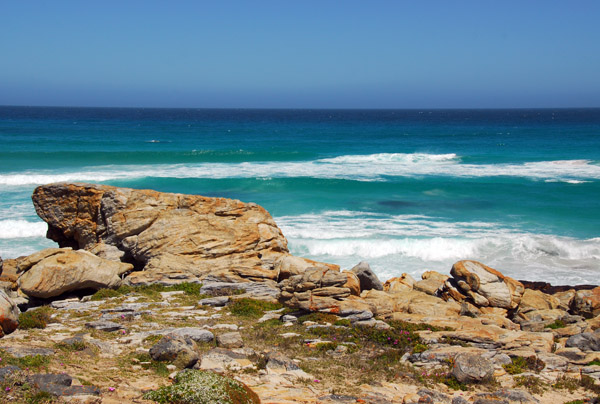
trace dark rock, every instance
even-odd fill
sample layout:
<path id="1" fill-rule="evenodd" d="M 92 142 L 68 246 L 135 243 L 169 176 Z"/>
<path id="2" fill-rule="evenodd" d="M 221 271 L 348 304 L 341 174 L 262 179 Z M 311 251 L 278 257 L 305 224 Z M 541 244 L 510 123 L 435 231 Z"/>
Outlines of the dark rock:
<path id="1" fill-rule="evenodd" d="M 574 335 L 568 338 L 565 345 L 568 347 L 574 347 L 578 348 L 583 351 L 600 351 L 600 328 L 593 333 L 583 333 Z"/>
<path id="2" fill-rule="evenodd" d="M 63 373 L 64 374 L 35 374 L 29 377 L 30 382 L 35 385 L 39 387 L 49 384 L 52 384 L 64 386 L 71 386 L 73 380 L 71 376 Z"/>
<path id="3" fill-rule="evenodd" d="M 367 262 L 363 261 L 357 265 L 350 270 L 359 277 L 361 291 L 374 289 L 383 291 L 383 284 L 372 270 Z"/>
<path id="4" fill-rule="evenodd" d="M 494 371 L 493 363 L 489 360 L 484 358 L 480 355 L 463 353 L 456 356 L 452 372 L 458 381 L 464 383 L 480 383 L 491 379 Z"/>
<path id="5" fill-rule="evenodd" d="M 22 370 L 18 366 L 10 365 L 0 368 L 0 382 L 3 382 L 7 376 L 8 376 L 15 372 L 21 371 Z"/>
<path id="6" fill-rule="evenodd" d="M 546 282 L 534 281 L 529 281 L 519 280 L 527 290 L 528 289 L 537 290 L 547 294 L 553 294 L 566 291 L 573 289 L 578 290 L 589 290 L 594 289 L 598 285 L 578 285 L 574 286 L 566 285 L 558 285 L 554 286 Z"/>
<path id="7" fill-rule="evenodd" d="M 35 374 L 28 377 L 28 381 L 42 391 L 57 396 L 93 395 L 100 395 L 100 389 L 94 386 L 72 386 L 72 377 L 67 374 Z"/>
<path id="8" fill-rule="evenodd" d="M 150 348 L 149 353 L 152 359 L 156 361 L 167 361 L 172 362 L 177 366 L 184 368 L 192 367 L 198 361 L 199 357 L 197 350 L 197 346 L 193 339 L 186 337 L 177 336 L 172 334 L 164 337 L 156 344 Z"/>
<path id="9" fill-rule="evenodd" d="M 120 330 L 126 328 L 120 324 L 114 322 L 108 321 L 103 321 L 99 321 L 89 322 L 85 324 L 86 327 L 96 329 L 101 331 L 110 332 Z"/>
<path id="10" fill-rule="evenodd" d="M 465 398 L 460 396 L 457 396 L 452 399 L 451 404 L 468 404 L 468 402 Z"/>

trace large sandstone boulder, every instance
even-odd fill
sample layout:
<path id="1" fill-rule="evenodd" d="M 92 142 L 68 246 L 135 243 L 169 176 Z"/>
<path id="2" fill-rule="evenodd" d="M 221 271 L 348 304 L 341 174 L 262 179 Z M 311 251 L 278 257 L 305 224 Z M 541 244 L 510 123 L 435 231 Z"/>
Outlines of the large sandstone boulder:
<path id="1" fill-rule="evenodd" d="M 133 269 L 133 265 L 125 263 L 110 261 L 100 258 L 84 250 L 74 251 L 70 248 L 54 249 L 40 251 L 18 262 L 18 270 L 21 274 L 17 282 L 22 292 L 30 296 L 40 298 L 51 298 L 70 291 L 86 289 L 117 288 L 122 284 L 121 276 Z"/>
<path id="2" fill-rule="evenodd" d="M 18 308 L 14 302 L 8 297 L 4 291 L 0 289 L 0 337 L 13 332 L 18 326 L 18 321 L 20 312 Z"/>
<path id="3" fill-rule="evenodd" d="M 416 281 L 410 274 L 404 273 L 399 277 L 395 277 L 390 279 L 385 282 L 383 286 L 383 290 L 390 293 L 400 293 L 408 291 L 408 290 L 412 290 Z"/>
<path id="4" fill-rule="evenodd" d="M 453 278 L 449 279 L 439 293 L 446 299 L 450 298 L 459 301 L 469 298 L 476 306 L 483 307 L 490 306 L 511 309 L 516 308 L 519 304 L 524 291 L 523 284 L 511 278 L 505 276 L 498 271 L 476 261 L 464 260 L 454 264 L 450 272 Z"/>
<path id="5" fill-rule="evenodd" d="M 436 295 L 438 290 L 438 289 L 442 287 L 444 283 L 449 277 L 446 275 L 441 274 L 435 271 L 425 271 L 421 276 L 423 279 L 413 284 L 413 288 L 418 291 L 426 293 L 430 295 Z"/>
<path id="6" fill-rule="evenodd" d="M 90 250 L 107 257 L 117 258 L 122 255 L 122 260 L 133 263 L 141 271 L 132 273 L 127 280 L 134 284 L 161 282 L 168 283 L 199 280 L 208 274 L 230 281 L 257 280 L 279 281 L 279 266 L 292 274 L 305 264 L 302 260 L 281 261 L 287 256 L 287 241 L 267 211 L 258 205 L 229 199 L 157 192 L 150 190 L 138 190 L 100 185 L 56 183 L 37 187 L 32 197 L 38 215 L 49 224 L 47 236 L 61 246 Z"/>

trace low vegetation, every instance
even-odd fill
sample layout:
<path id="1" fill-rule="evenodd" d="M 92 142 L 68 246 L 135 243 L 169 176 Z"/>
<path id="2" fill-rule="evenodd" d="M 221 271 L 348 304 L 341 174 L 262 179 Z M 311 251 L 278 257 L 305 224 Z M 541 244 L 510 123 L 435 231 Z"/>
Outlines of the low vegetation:
<path id="1" fill-rule="evenodd" d="M 29 329 L 45 329 L 48 323 L 52 322 L 51 315 L 56 311 L 49 306 L 41 306 L 41 307 L 24 312 L 19 315 L 19 328 L 24 330 Z"/>

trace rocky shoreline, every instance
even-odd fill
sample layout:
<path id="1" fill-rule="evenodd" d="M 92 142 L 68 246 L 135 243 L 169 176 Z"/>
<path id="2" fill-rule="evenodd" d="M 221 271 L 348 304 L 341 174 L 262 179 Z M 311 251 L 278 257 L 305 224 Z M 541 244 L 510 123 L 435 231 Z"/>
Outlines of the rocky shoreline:
<path id="1" fill-rule="evenodd" d="M 29 388 L 49 402 L 159 402 L 169 395 L 171 402 L 225 402 L 230 398 L 207 398 L 201 395 L 173 398 L 182 391 L 199 391 L 213 382 L 240 396 L 230 402 L 297 403 L 501 403 L 598 401 L 600 394 L 600 287 L 585 285 L 578 287 L 554 286 L 539 282 L 517 281 L 477 261 L 455 262 L 449 276 L 428 270 L 419 281 L 406 274 L 381 282 L 365 261 L 348 270 L 288 254 L 287 241 L 269 214 L 260 206 L 227 199 L 119 188 L 101 185 L 57 183 L 38 187 L 32 197 L 38 215 L 48 223 L 48 236 L 60 246 L 15 259 L 0 260 L 0 304 L 1 348 L 0 377 L 7 397 L 25 400 Z M 46 314 L 44 327 L 30 327 L 31 320 Z M 43 366 L 31 366 L 35 357 Z"/>

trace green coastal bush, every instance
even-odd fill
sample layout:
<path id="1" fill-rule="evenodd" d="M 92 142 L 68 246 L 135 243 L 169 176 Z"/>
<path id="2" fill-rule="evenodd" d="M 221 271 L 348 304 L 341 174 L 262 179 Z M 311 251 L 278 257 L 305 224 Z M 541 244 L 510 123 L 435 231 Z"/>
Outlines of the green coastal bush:
<path id="1" fill-rule="evenodd" d="M 284 307 L 279 303 L 275 303 L 264 301 L 248 298 L 243 298 L 234 301 L 229 307 L 231 314 L 241 317 L 258 318 L 262 317 L 265 311 L 281 309 L 280 308 Z"/>
<path id="2" fill-rule="evenodd" d="M 54 311 L 50 306 L 41 306 L 41 307 L 21 313 L 19 316 L 19 329 L 44 329 L 51 320 L 51 316 Z"/>
<path id="3" fill-rule="evenodd" d="M 145 399 L 155 401 L 159 403 L 188 404 L 212 404 L 216 403 L 229 404 L 261 404 L 258 396 L 244 384 L 233 379 L 207 371 L 187 369 L 177 374 L 174 385 L 162 387 L 157 390 L 148 392 L 144 396 Z"/>

